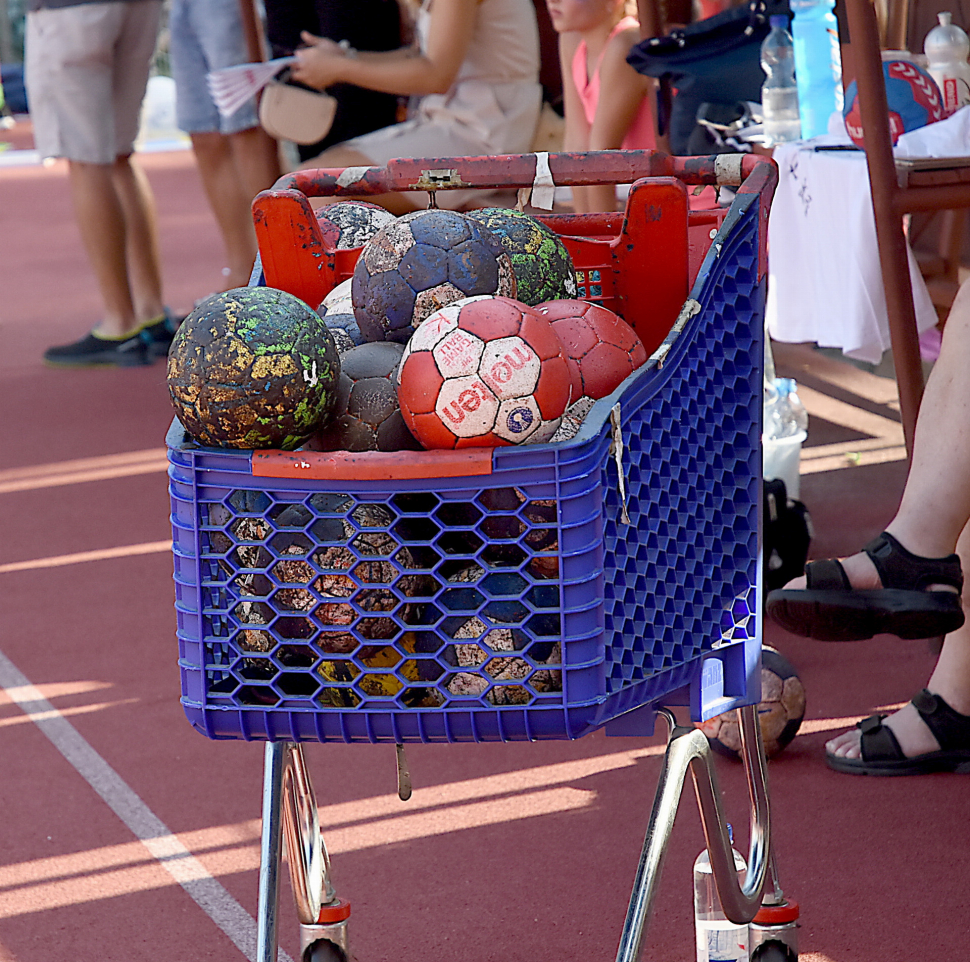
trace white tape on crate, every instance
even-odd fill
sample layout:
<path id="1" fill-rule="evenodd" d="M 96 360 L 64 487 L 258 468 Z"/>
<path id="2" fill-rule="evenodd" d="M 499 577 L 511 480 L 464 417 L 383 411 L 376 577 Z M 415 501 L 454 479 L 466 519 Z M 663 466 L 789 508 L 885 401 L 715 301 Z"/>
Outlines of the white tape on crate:
<path id="1" fill-rule="evenodd" d="M 356 166 L 345 168 L 339 175 L 337 179 L 337 185 L 341 187 L 348 187 L 360 182 L 368 171 L 373 168 L 369 166 Z"/>
<path id="2" fill-rule="evenodd" d="M 745 154 L 722 153 L 715 156 L 715 173 L 717 185 L 736 186 L 741 184 L 743 180 L 742 164 Z"/>
<path id="3" fill-rule="evenodd" d="M 554 205 L 555 185 L 549 164 L 549 157 L 548 152 L 536 152 L 536 171 L 531 191 L 531 206 L 544 210 L 552 210 Z"/>

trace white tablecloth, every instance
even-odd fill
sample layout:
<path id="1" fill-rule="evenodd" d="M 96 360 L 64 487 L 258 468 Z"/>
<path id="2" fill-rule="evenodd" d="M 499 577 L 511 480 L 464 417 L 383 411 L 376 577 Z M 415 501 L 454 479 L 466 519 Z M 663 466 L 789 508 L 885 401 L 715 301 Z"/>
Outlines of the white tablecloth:
<path id="1" fill-rule="evenodd" d="M 890 345 L 887 311 L 878 254 L 865 154 L 861 151 L 816 151 L 815 146 L 851 142 L 844 136 L 828 135 L 775 147 L 774 157 L 779 169 L 779 182 L 770 213 L 768 238 L 769 280 L 766 320 L 771 337 L 782 342 L 816 342 L 819 346 L 840 348 L 846 356 L 876 364 Z M 936 325 L 937 315 L 915 260 L 910 252 L 910 268 L 918 328 L 921 332 Z"/>

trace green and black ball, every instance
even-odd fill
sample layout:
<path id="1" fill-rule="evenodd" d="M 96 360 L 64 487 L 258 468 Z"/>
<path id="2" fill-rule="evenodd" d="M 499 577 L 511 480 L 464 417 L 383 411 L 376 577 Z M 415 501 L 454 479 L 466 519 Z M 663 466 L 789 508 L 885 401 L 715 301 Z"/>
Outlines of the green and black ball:
<path id="1" fill-rule="evenodd" d="M 327 422 L 335 403 L 340 364 L 336 344 L 324 321 L 303 301 L 278 289 L 263 287 L 238 288 L 208 297 L 184 319 L 173 341 L 168 360 L 168 386 L 178 419 L 192 438 L 208 446 L 253 449 L 268 448 L 295 449 Z"/>
<path id="2" fill-rule="evenodd" d="M 469 212 L 466 216 L 484 225 L 499 241 L 511 260 L 517 287 L 516 298 L 529 306 L 534 306 L 546 300 L 577 297 L 576 274 L 572 259 L 563 241 L 553 230 L 532 216 L 514 209 L 500 208 L 485 208 Z"/>

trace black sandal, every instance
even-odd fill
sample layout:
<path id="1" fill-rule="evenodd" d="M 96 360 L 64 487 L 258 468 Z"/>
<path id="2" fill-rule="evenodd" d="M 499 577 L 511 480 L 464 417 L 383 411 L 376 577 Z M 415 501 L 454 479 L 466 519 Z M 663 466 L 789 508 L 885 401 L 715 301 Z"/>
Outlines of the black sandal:
<path id="1" fill-rule="evenodd" d="M 883 532 L 863 548 L 877 569 L 883 588 L 857 589 L 852 587 L 841 563 L 836 560 L 813 561 L 804 566 L 807 582 L 805 589 L 777 589 L 767 595 L 766 610 L 770 617 L 793 634 L 828 641 L 865 640 L 883 632 L 907 639 L 922 639 L 945 635 L 965 623 L 961 597 L 963 578 L 959 557 L 955 554 L 942 558 L 925 558 L 912 554 L 889 533 Z M 926 590 L 930 585 L 948 585 L 956 590 Z"/>
<path id="2" fill-rule="evenodd" d="M 858 723 L 861 734 L 861 759 L 849 759 L 826 753 L 826 763 L 833 769 L 843 773 L 891 776 L 898 775 L 915 775 L 939 772 L 970 774 L 970 716 L 959 714 L 940 697 L 923 689 L 912 699 L 912 703 L 940 745 L 939 750 L 910 757 L 904 755 L 892 730 L 882 724 L 883 715 L 873 715 Z"/>

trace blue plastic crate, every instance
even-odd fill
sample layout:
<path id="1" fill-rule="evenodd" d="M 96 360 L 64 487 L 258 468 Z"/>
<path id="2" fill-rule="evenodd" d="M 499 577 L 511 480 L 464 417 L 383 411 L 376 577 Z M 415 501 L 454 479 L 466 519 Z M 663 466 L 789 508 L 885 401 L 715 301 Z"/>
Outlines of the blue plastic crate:
<path id="1" fill-rule="evenodd" d="M 168 436 L 182 703 L 192 725 L 211 738 L 362 742 L 483 741 L 577 738 L 603 726 L 617 734 L 649 733 L 655 706 L 689 699 L 697 719 L 758 700 L 758 604 L 764 280 L 762 235 L 770 192 L 740 192 L 711 246 L 678 322 L 648 364 L 592 409 L 577 437 L 567 443 L 479 450 L 473 474 L 365 480 L 262 477 L 258 453 L 203 448 L 188 441 L 176 421 Z"/>

